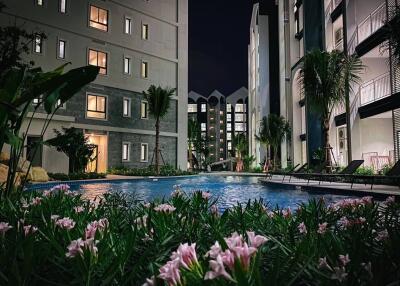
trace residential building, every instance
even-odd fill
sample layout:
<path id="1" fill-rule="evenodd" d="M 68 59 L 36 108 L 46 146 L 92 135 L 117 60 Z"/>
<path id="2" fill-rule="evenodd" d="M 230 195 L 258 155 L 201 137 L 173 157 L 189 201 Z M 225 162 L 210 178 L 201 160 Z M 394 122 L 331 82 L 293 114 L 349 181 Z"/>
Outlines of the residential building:
<path id="1" fill-rule="evenodd" d="M 281 76 L 280 84 L 281 94 L 281 114 L 288 118 L 292 127 L 292 139 L 282 145 L 282 163 L 300 164 L 312 161 L 316 150 L 322 146 L 322 131 L 318 116 L 310 109 L 297 80 L 304 54 L 314 48 L 329 51 L 340 50 L 350 55 L 358 55 L 364 66 L 360 84 L 352 87 L 349 94 L 350 110 L 348 117 L 344 103 L 335 107 L 330 125 L 330 143 L 335 164 L 342 166 L 347 165 L 350 159 L 364 159 L 364 166 L 372 167 L 376 172 L 386 165 L 391 164 L 399 158 L 400 121 L 398 120 L 400 112 L 399 87 L 398 77 L 399 69 L 387 46 L 387 39 L 383 30 L 392 17 L 393 1 L 359 0 L 342 1 L 338 0 L 324 1 L 296 0 L 295 2 L 284 0 L 279 6 L 279 27 L 281 43 L 280 59 L 284 63 L 280 64 Z"/>
<path id="2" fill-rule="evenodd" d="M 254 4 L 253 9 L 250 28 L 250 41 L 248 49 L 249 79 L 249 153 L 256 158 L 254 164 L 258 165 L 265 159 L 267 154 L 256 139 L 262 118 L 271 113 L 280 114 L 279 77 L 279 36 L 277 23 L 278 21 L 278 4 L 274 1 L 265 1 Z"/>
<path id="3" fill-rule="evenodd" d="M 165 163 L 186 170 L 187 156 L 186 152 L 187 138 L 188 18 L 188 1 L 162 0 L 158 1 L 124 0 L 103 1 L 99 0 L 43 0 L 39 1 L 5 0 L 7 8 L 3 10 L 0 19 L 0 26 L 18 25 L 30 32 L 44 32 L 47 38 L 41 38 L 39 33 L 33 43 L 28 59 L 33 61 L 45 71 L 51 70 L 68 62 L 73 63 L 66 68 L 72 68 L 88 65 L 100 66 L 100 73 L 95 81 L 83 89 L 57 111 L 52 122 L 43 138 L 39 138 L 45 115 L 42 109 L 35 115 L 28 137 L 28 146 L 40 139 L 46 140 L 54 136 L 53 129 L 59 130 L 63 127 L 76 127 L 87 135 L 91 143 L 97 145 L 96 161 L 87 168 L 92 171 L 105 172 L 108 168 L 117 166 L 134 167 L 144 167 L 151 164 L 155 148 L 155 132 L 154 121 L 149 114 L 148 105 L 141 94 L 152 85 L 176 88 L 170 110 L 161 123 L 161 150 Z M 68 172 L 68 159 L 51 147 L 43 146 L 35 158 L 29 156 L 29 146 L 26 155 L 35 165 L 39 165 L 51 172 Z"/>
<path id="4" fill-rule="evenodd" d="M 188 99 L 188 117 L 198 122 L 200 126 L 202 136 L 206 138 L 209 150 L 209 161 L 212 162 L 222 161 L 232 156 L 234 151 L 234 136 L 240 133 L 245 133 L 247 137 L 247 102 L 248 92 L 246 88 L 242 87 L 228 96 L 224 96 L 223 94 L 216 90 L 207 96 L 200 95 L 199 93 L 193 91 L 189 92 Z M 194 150 L 194 154 L 196 158 L 201 155 Z M 205 158 L 201 158 L 203 163 Z"/>

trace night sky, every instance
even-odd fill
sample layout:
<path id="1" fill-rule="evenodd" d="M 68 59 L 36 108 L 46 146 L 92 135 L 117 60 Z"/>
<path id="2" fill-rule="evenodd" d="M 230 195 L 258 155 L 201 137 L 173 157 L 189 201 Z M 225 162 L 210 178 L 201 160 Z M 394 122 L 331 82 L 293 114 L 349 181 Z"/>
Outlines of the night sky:
<path id="1" fill-rule="evenodd" d="M 250 24 L 253 2 L 252 0 L 189 0 L 189 91 L 193 90 L 207 97 L 213 90 L 217 89 L 223 94 L 228 95 L 244 85 L 247 89 L 248 76 L 247 67 L 249 35 Z"/>

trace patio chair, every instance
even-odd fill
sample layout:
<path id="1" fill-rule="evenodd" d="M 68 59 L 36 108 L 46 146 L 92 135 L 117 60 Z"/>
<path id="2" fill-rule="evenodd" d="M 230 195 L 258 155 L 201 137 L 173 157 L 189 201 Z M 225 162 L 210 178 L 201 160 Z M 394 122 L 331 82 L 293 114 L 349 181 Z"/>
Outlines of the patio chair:
<path id="1" fill-rule="evenodd" d="M 288 174 L 287 175 L 288 177 L 289 175 L 289 184 L 291 180 L 291 179 L 294 175 L 299 173 L 303 173 L 307 170 L 308 164 L 309 163 L 306 163 L 301 166 L 301 167 L 294 171 Z M 284 176 L 283 180 L 284 180 L 286 175 L 285 175 Z"/>
<path id="2" fill-rule="evenodd" d="M 396 184 L 400 187 L 400 160 L 398 160 L 394 166 L 384 175 L 354 175 L 352 176 L 353 182 L 355 178 L 356 179 L 364 180 L 364 182 L 369 181 L 371 185 L 371 190 L 376 182 L 379 181 L 384 181 Z"/>
<path id="3" fill-rule="evenodd" d="M 269 175 L 269 178 L 272 179 L 273 175 L 283 175 L 284 177 L 282 181 L 282 183 L 286 175 L 295 171 L 298 166 L 300 166 L 300 164 L 298 164 L 288 170 L 287 171 L 273 172 L 268 173 L 267 176 Z"/>

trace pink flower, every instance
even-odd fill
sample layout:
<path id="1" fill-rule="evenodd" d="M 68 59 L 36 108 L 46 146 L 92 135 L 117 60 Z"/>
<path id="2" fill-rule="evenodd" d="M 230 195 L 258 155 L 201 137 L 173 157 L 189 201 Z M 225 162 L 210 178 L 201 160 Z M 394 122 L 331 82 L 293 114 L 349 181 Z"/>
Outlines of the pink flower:
<path id="1" fill-rule="evenodd" d="M 41 204 L 42 198 L 38 197 L 36 197 L 32 199 L 31 204 L 33 206 L 37 206 Z"/>
<path id="2" fill-rule="evenodd" d="M 318 225 L 319 226 L 317 232 L 317 233 L 321 234 L 325 234 L 327 227 L 328 223 L 326 222 L 323 223 Z"/>
<path id="3" fill-rule="evenodd" d="M 211 214 L 215 215 L 213 216 L 218 216 L 219 214 L 218 208 L 215 204 L 211 206 L 210 209 Z"/>
<path id="4" fill-rule="evenodd" d="M 27 235 L 31 234 L 35 233 L 38 229 L 37 227 L 31 225 L 28 225 L 23 227 L 24 228 L 24 232 L 25 236 L 29 236 Z"/>
<path id="5" fill-rule="evenodd" d="M 234 253 L 230 250 L 228 249 L 226 250 L 220 254 L 221 257 L 223 262 L 228 268 L 232 270 L 234 269 L 235 257 Z"/>
<path id="6" fill-rule="evenodd" d="M 109 222 L 107 218 L 103 218 L 99 220 L 98 221 L 98 228 L 100 231 L 104 231 L 105 229 L 109 227 Z"/>
<path id="7" fill-rule="evenodd" d="M 319 258 L 319 262 L 318 267 L 320 269 L 325 269 L 332 270 L 332 269 L 329 265 L 327 261 L 326 257 L 322 257 L 324 258 Z"/>
<path id="8" fill-rule="evenodd" d="M 282 210 L 282 214 L 284 218 L 288 218 L 290 217 L 292 213 L 290 207 L 285 210 Z"/>
<path id="9" fill-rule="evenodd" d="M 346 229 L 350 226 L 351 226 L 351 222 L 347 219 L 348 218 L 344 216 L 344 217 L 341 218 L 337 223 L 340 228 L 345 230 Z"/>
<path id="10" fill-rule="evenodd" d="M 377 237 L 375 239 L 378 241 L 384 241 L 388 239 L 389 235 L 387 230 L 385 229 L 377 233 Z"/>
<path id="11" fill-rule="evenodd" d="M 267 214 L 269 218 L 273 218 L 275 216 L 275 212 L 271 211 L 268 211 Z"/>
<path id="12" fill-rule="evenodd" d="M 364 224 L 366 222 L 366 218 L 363 217 L 359 217 L 358 220 L 359 225 L 360 224 Z"/>
<path id="13" fill-rule="evenodd" d="M 142 216 L 144 217 L 140 217 L 135 220 L 135 224 L 139 227 L 137 228 L 146 227 L 147 225 L 147 220 L 148 216 L 146 215 Z"/>
<path id="14" fill-rule="evenodd" d="M 220 253 L 221 255 L 222 249 L 218 241 L 215 242 L 215 243 L 206 254 L 206 256 L 208 256 L 215 259 Z"/>
<path id="15" fill-rule="evenodd" d="M 184 193 L 179 189 L 175 189 L 171 194 L 171 197 L 176 197 L 183 196 Z"/>
<path id="16" fill-rule="evenodd" d="M 303 223 L 305 222 L 301 222 L 298 226 L 298 229 L 301 234 L 307 234 L 307 229 L 305 224 Z"/>
<path id="17" fill-rule="evenodd" d="M 204 279 L 207 280 L 212 280 L 218 277 L 222 277 L 229 280 L 234 282 L 233 278 L 231 276 L 226 270 L 224 266 L 224 264 L 220 255 L 219 254 L 216 258 L 216 260 L 210 260 L 209 263 L 211 270 L 206 273 Z"/>
<path id="18" fill-rule="evenodd" d="M 98 241 L 93 238 L 90 238 L 83 241 L 84 243 L 84 248 L 85 248 L 90 251 L 90 252 L 93 256 L 97 256 L 98 250 L 97 246 Z"/>
<path id="19" fill-rule="evenodd" d="M 58 220 L 60 216 L 58 215 L 51 215 L 50 219 L 53 221 L 57 221 Z"/>
<path id="20" fill-rule="evenodd" d="M 46 190 L 44 191 L 43 192 L 43 196 L 46 197 L 50 197 L 52 193 L 50 192 L 52 191 Z"/>
<path id="21" fill-rule="evenodd" d="M 247 232 L 248 239 L 249 243 L 249 245 L 253 247 L 258 248 L 266 242 L 269 240 L 265 237 L 260 235 L 255 235 L 255 233 L 253 232 Z"/>
<path id="22" fill-rule="evenodd" d="M 344 255 L 339 255 L 339 259 L 343 267 L 344 266 L 345 266 L 351 261 L 348 254 Z"/>
<path id="23" fill-rule="evenodd" d="M 390 205 L 391 205 L 395 203 L 395 198 L 394 196 L 390 196 L 386 198 L 388 199 L 385 200 L 385 204 L 389 206 Z"/>
<path id="24" fill-rule="evenodd" d="M 157 212 L 161 212 L 170 213 L 176 210 L 176 208 L 168 204 L 161 204 L 153 209 Z"/>
<path id="25" fill-rule="evenodd" d="M 362 203 L 366 204 L 364 205 L 372 204 L 373 200 L 373 197 L 371 196 L 366 196 L 361 198 Z"/>
<path id="26" fill-rule="evenodd" d="M 50 190 L 51 192 L 55 191 L 59 191 L 68 192 L 70 188 L 70 186 L 66 184 L 58 184 L 60 185 L 53 186 Z"/>
<path id="27" fill-rule="evenodd" d="M 198 264 L 197 256 L 195 248 L 196 244 L 194 243 L 190 245 L 187 243 L 183 244 L 180 244 L 180 245 L 176 251 L 177 252 L 173 252 L 171 256 L 171 260 L 173 260 L 178 259 L 181 266 L 189 270 L 190 270 L 191 266 L 195 264 Z"/>
<path id="28" fill-rule="evenodd" d="M 67 247 L 68 251 L 66 254 L 66 257 L 71 258 L 75 257 L 78 255 L 83 255 L 83 250 L 84 242 L 80 237 L 79 239 L 71 241 L 70 245 Z"/>
<path id="29" fill-rule="evenodd" d="M 155 282 L 156 284 L 155 277 L 153 276 L 150 278 L 146 278 L 146 282 L 141 286 L 152 286 L 156 285 Z"/>
<path id="30" fill-rule="evenodd" d="M 142 205 L 144 206 L 142 207 L 149 209 L 151 207 L 151 203 L 146 203 Z"/>
<path id="31" fill-rule="evenodd" d="M 228 248 L 233 250 L 235 247 L 239 247 L 243 246 L 243 239 L 241 235 L 240 235 L 236 232 L 234 232 L 229 238 L 225 238 L 225 240 L 227 244 Z"/>
<path id="32" fill-rule="evenodd" d="M 202 198 L 206 200 L 207 200 L 211 197 L 211 193 L 209 192 L 203 192 L 205 191 L 201 192 Z"/>
<path id="33" fill-rule="evenodd" d="M 243 243 L 243 246 L 238 246 L 233 249 L 234 252 L 236 256 L 241 262 L 242 266 L 247 270 L 249 268 L 250 264 L 250 260 L 254 253 L 255 254 L 257 251 L 257 249 L 253 247 L 248 247 L 247 242 Z"/>
<path id="34" fill-rule="evenodd" d="M 167 282 L 169 284 L 167 285 L 172 285 L 174 286 L 180 284 L 181 281 L 180 274 L 179 266 L 180 264 L 178 259 L 174 259 L 176 260 L 169 261 L 163 266 L 161 267 L 159 271 L 160 273 L 158 277 Z"/>
<path id="35" fill-rule="evenodd" d="M 94 238 L 96 233 L 98 224 L 97 221 L 95 221 L 87 225 L 86 229 L 85 230 L 85 239 L 87 239 Z"/>
<path id="36" fill-rule="evenodd" d="M 62 219 L 60 219 L 56 221 L 56 225 L 62 229 L 70 230 L 74 228 L 75 224 L 75 222 L 71 219 L 69 217 L 65 217 Z"/>
<path id="37" fill-rule="evenodd" d="M 5 233 L 13 227 L 8 224 L 10 223 L 4 222 L 0 222 L 0 233 L 4 236 Z"/>
<path id="38" fill-rule="evenodd" d="M 85 209 L 81 206 L 76 206 L 78 207 L 74 207 L 75 214 L 76 212 L 77 214 L 83 212 L 84 210 Z"/>
<path id="39" fill-rule="evenodd" d="M 348 274 L 346 272 L 344 267 L 334 267 L 333 269 L 334 273 L 332 274 L 331 279 L 338 280 L 339 282 L 343 282 L 346 278 Z"/>

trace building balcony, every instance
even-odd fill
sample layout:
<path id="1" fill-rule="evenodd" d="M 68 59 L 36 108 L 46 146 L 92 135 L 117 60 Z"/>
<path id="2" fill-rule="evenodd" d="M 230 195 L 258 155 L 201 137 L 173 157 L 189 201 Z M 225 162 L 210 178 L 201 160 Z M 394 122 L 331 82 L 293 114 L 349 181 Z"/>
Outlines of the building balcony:
<path id="1" fill-rule="evenodd" d="M 384 1 L 370 14 L 362 21 L 357 25 L 355 30 L 350 39 L 348 45 L 349 54 L 354 54 L 358 45 L 364 41 L 376 32 L 382 27 L 384 26 L 387 20 L 387 16 L 386 5 Z"/>

